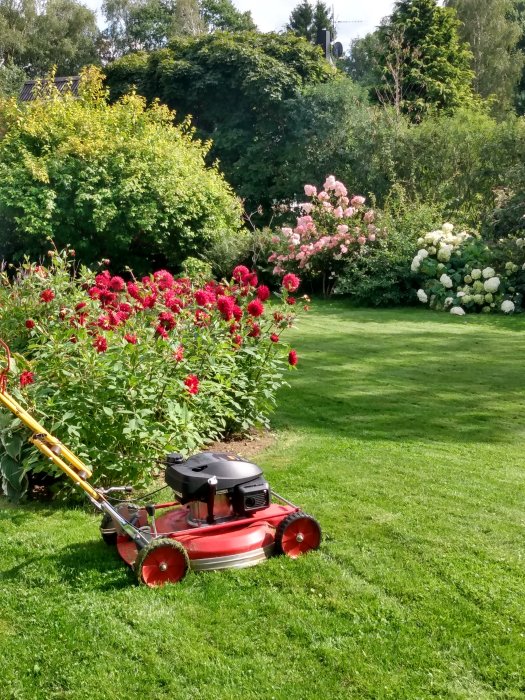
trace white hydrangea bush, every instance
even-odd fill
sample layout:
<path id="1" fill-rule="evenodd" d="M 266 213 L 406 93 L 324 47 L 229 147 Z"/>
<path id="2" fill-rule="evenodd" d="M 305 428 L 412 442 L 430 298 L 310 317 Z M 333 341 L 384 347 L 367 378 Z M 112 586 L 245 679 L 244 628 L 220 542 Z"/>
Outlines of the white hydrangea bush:
<path id="1" fill-rule="evenodd" d="M 521 309 L 523 293 L 525 289 L 525 262 L 519 263 L 525 256 L 525 239 L 506 240 L 499 246 L 490 246 L 477 234 L 464 231 L 455 234 L 452 223 L 445 223 L 440 230 L 433 231 L 418 239 L 419 250 L 411 262 L 411 270 L 417 277 L 420 286 L 416 293 L 420 303 L 428 304 L 431 308 L 445 310 L 454 315 L 462 316 L 471 312 L 502 312 L 508 314 Z"/>

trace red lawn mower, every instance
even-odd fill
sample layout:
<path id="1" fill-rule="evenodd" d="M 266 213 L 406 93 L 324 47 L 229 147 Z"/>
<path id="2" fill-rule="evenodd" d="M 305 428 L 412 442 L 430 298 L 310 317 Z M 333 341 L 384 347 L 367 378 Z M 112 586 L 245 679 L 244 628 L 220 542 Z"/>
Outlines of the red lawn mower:
<path id="1" fill-rule="evenodd" d="M 6 390 L 7 376 L 10 365 L 9 348 L 0 339 L 0 344 L 7 353 L 7 367 L 0 374 L 0 403 L 21 420 L 32 432 L 31 442 L 82 489 L 95 507 L 102 512 L 101 535 L 108 544 L 115 544 L 122 559 L 133 568 L 140 582 L 151 587 L 180 581 L 189 570 L 204 571 L 246 567 L 258 564 L 274 554 L 282 554 L 294 558 L 320 546 L 321 530 L 316 520 L 270 489 L 258 466 L 234 454 L 203 452 L 186 459 L 178 453 L 170 453 L 165 460 L 165 482 L 173 490 L 176 501 L 142 506 L 130 500 L 115 504 L 110 501 L 111 493 L 131 493 L 132 487 L 95 488 L 87 481 L 93 472 L 82 461 L 27 413 Z"/>

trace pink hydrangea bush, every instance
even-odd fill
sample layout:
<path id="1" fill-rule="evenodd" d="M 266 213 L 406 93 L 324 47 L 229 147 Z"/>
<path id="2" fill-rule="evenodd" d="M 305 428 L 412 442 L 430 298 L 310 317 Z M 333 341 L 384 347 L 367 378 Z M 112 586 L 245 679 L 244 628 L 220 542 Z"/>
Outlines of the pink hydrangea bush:
<path id="1" fill-rule="evenodd" d="M 25 264 L 12 280 L 5 275 L 0 281 L 0 334 L 15 352 L 9 388 L 20 402 L 93 467 L 95 483 L 126 482 L 142 483 L 150 476 L 158 459 L 167 451 L 192 452 L 207 442 L 230 433 L 244 433 L 253 427 L 266 425 L 276 402 L 276 392 L 284 382 L 284 371 L 297 365 L 297 355 L 285 340 L 286 330 L 293 325 L 298 311 L 289 290 L 296 291 L 301 281 L 294 275 L 288 277 L 270 305 L 268 287 L 259 283 L 256 274 L 243 266 L 236 267 L 230 280 L 193 283 L 190 278 L 176 278 L 164 269 L 139 279 L 125 279 L 104 269 L 97 274 L 87 269 L 74 270 L 66 253 L 53 255 L 50 267 Z M 14 498 L 23 491 L 25 471 L 51 469 L 27 445 L 25 432 L 11 415 L 0 411 L 0 438 L 6 451 L 0 462 L 4 488 Z"/>
<path id="2" fill-rule="evenodd" d="M 338 277 L 350 259 L 366 251 L 367 246 L 373 245 L 383 233 L 376 225 L 376 213 L 365 205 L 365 198 L 359 195 L 349 195 L 346 186 L 330 174 L 319 192 L 315 186 L 308 184 L 304 186 L 305 195 L 311 200 L 298 205 L 301 212 L 294 227 L 284 226 L 272 239 L 275 247 L 268 260 L 274 264 L 274 274 L 283 275 L 289 271 L 300 271 L 309 278 L 321 281 L 322 290 L 325 295 L 330 294 Z"/>

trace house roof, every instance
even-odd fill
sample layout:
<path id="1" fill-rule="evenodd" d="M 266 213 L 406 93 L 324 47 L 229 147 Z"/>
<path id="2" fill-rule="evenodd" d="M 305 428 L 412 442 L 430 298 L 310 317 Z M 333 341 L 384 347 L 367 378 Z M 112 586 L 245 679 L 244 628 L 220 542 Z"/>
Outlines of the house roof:
<path id="1" fill-rule="evenodd" d="M 71 92 L 71 95 L 78 96 L 78 91 L 80 80 L 80 76 L 72 76 L 68 77 L 57 77 L 52 81 L 60 93 Z M 46 85 L 49 80 L 43 79 L 41 80 L 30 80 L 25 82 L 19 95 L 19 100 L 24 101 L 29 101 L 34 100 L 36 96 L 35 91 L 35 84 Z"/>

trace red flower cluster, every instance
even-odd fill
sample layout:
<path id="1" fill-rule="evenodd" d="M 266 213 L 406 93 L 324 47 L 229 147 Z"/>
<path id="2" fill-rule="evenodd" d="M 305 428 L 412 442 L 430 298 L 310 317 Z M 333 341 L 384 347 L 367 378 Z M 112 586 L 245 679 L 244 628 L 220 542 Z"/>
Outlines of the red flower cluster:
<path id="1" fill-rule="evenodd" d="M 28 329 L 33 329 L 35 326 L 36 325 L 34 320 L 30 319 L 27 319 L 25 322 L 25 327 Z"/>
<path id="2" fill-rule="evenodd" d="M 296 351 L 292 349 L 289 353 L 288 357 L 288 361 L 291 366 L 296 366 L 298 362 L 298 356 Z"/>
<path id="3" fill-rule="evenodd" d="M 197 394 L 199 390 L 199 381 L 198 377 L 194 374 L 190 374 L 185 378 L 184 383 L 188 392 L 193 395 Z"/>
<path id="4" fill-rule="evenodd" d="M 298 288 L 300 284 L 300 278 L 293 273 L 289 273 L 284 275 L 282 283 L 284 288 L 289 292 L 295 292 Z"/>
<path id="5" fill-rule="evenodd" d="M 48 303 L 52 301 L 55 297 L 54 291 L 53 290 L 48 288 L 48 289 L 43 290 L 40 295 L 40 301 L 44 303 Z"/>
<path id="6" fill-rule="evenodd" d="M 23 387 L 30 385 L 34 383 L 34 373 L 29 371 L 23 371 L 20 376 L 20 386 Z"/>
<path id="7" fill-rule="evenodd" d="M 106 352 L 108 347 L 107 339 L 103 336 L 99 335 L 97 335 L 93 343 L 93 347 L 95 348 L 98 353 Z"/>

